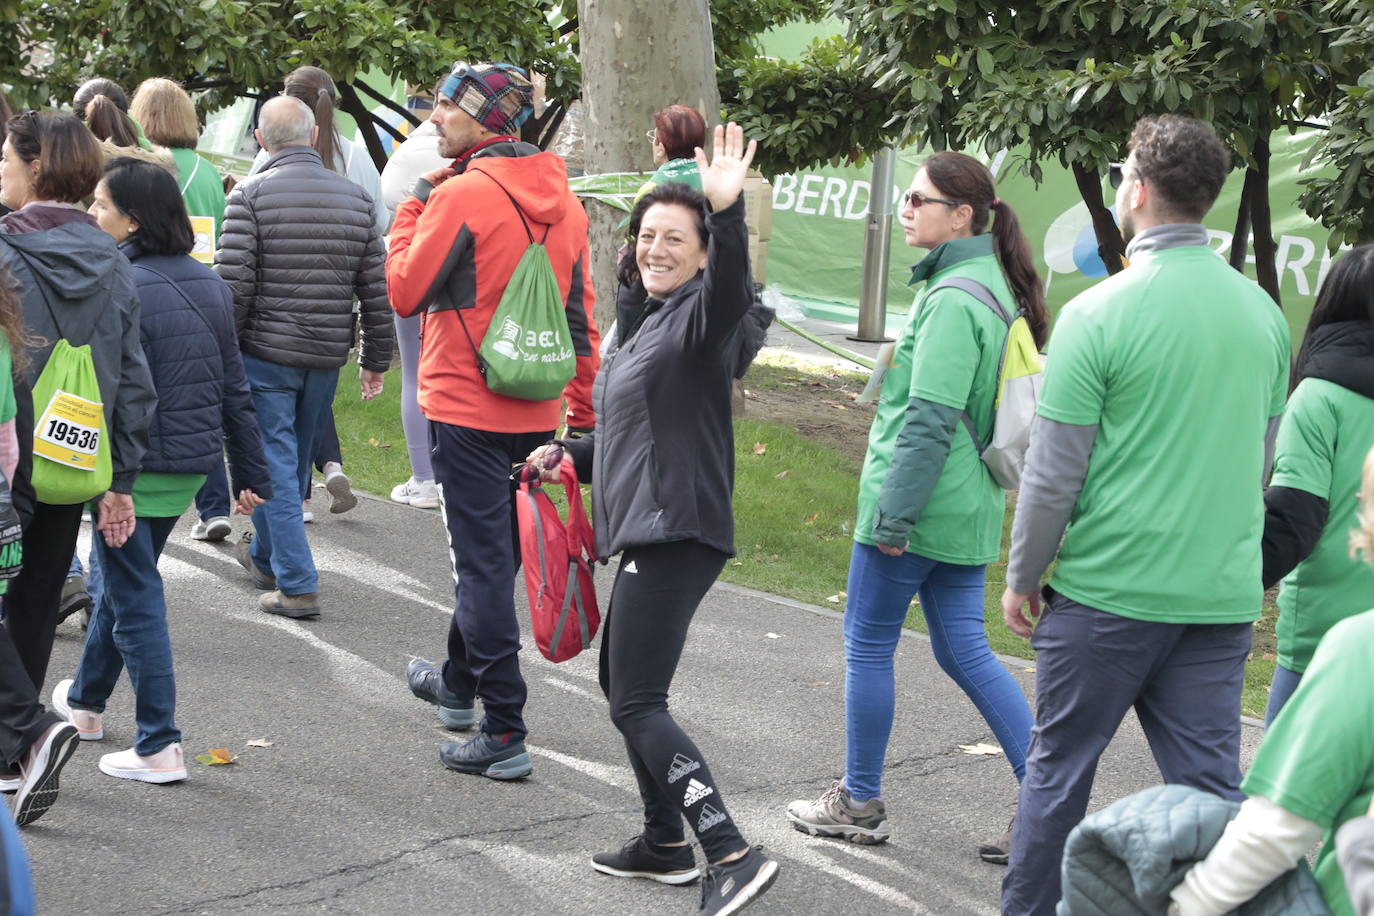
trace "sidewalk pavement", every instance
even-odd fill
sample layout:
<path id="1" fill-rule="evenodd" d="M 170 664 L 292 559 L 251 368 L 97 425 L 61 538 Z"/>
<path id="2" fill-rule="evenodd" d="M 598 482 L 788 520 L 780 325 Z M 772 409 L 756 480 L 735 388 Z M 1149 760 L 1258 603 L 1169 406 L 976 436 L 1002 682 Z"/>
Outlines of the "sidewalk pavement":
<path id="1" fill-rule="evenodd" d="M 412 654 L 441 659 L 453 591 L 439 515 L 367 498 L 347 516 L 322 515 L 309 531 L 321 577 L 324 616 L 310 623 L 264 615 L 231 547 L 190 541 L 188 515 L 173 534 L 163 559 L 178 678 L 178 716 L 191 775 L 185 783 L 155 787 L 112 779 L 95 769 L 98 754 L 128 748 L 133 741 L 132 697 L 122 683 L 105 714 L 105 741 L 82 745 L 63 773 L 61 795 L 52 810 L 23 834 L 33 865 L 41 913 L 330 913 L 598 914 L 695 913 L 698 890 L 600 876 L 587 866 L 591 853 L 616 848 L 640 828 L 639 795 L 597 685 L 596 649 L 556 666 L 528 647 L 521 657 L 531 693 L 527 713 L 535 772 L 529 780 L 505 784 L 445 771 L 435 750 L 449 735 L 405 686 L 404 669 Z M 837 613 L 727 585 L 717 585 L 699 610 L 673 689 L 673 711 L 709 759 L 725 801 L 750 842 L 763 843 L 783 867 L 778 882 L 750 913 L 994 914 L 1002 869 L 977 860 L 974 844 L 1002 832 L 1016 788 L 1003 756 L 966 754 L 960 747 L 996 743 L 969 700 L 938 670 L 926 639 L 911 633 L 897 651 L 898 704 L 885 787 L 894 836 L 886 846 L 864 847 L 805 836 L 789 827 L 782 812 L 788 800 L 819 795 L 841 771 L 843 732 L 841 632 Z M 1094 808 L 1160 781 L 1137 726 L 1130 721 L 1102 761 Z M 60 628 L 48 685 L 72 674 L 82 645 L 80 628 L 70 622 Z M 191 760 L 214 747 L 238 756 L 234 766 L 205 766 Z M 1029 661 L 1008 660 L 1021 683 L 1030 687 Z M 1247 760 L 1260 732 L 1246 728 Z M 612 570 L 597 574 L 604 593 Z"/>

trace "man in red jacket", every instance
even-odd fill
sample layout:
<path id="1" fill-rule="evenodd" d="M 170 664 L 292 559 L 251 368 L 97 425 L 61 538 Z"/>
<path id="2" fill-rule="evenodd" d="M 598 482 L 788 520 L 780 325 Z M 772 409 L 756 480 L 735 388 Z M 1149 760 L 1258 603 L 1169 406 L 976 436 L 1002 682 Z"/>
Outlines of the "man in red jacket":
<path id="1" fill-rule="evenodd" d="M 560 421 L 560 401 L 527 401 L 492 393 L 482 378 L 476 352 L 516 266 L 531 241 L 524 224 L 543 241 L 559 285 L 576 354 L 577 372 L 565 391 L 568 428 L 592 428 L 591 385 L 599 362 L 585 212 L 569 187 L 563 160 L 512 136 L 534 110 L 525 72 L 507 64 L 457 64 L 439 86 L 433 117 L 441 155 L 455 162 L 424 176 L 396 211 L 387 263 L 388 292 L 393 309 L 404 318 L 423 312 L 417 400 L 427 420 L 455 580 L 456 605 L 448 636 L 448 659 L 441 668 L 415 658 L 406 673 L 414 695 L 437 705 L 440 719 L 451 730 L 467 729 L 476 722 L 475 697 L 484 701 L 480 734 L 466 743 L 448 742 L 440 747 L 440 760 L 451 769 L 501 779 L 521 778 L 531 771 L 522 713 L 527 693 L 516 657 L 521 644 L 513 597 L 519 550 L 511 467 L 552 437 Z"/>

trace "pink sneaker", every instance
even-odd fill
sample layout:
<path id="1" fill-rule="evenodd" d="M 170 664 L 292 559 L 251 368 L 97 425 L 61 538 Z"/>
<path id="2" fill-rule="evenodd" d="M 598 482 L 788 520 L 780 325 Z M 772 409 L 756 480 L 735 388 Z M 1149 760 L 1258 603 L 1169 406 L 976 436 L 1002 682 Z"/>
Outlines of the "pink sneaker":
<path id="1" fill-rule="evenodd" d="M 180 743 L 174 743 L 148 757 L 138 755 L 134 749 L 102 755 L 98 764 L 100 771 L 114 777 L 159 784 L 185 780 L 188 776 Z"/>
<path id="2" fill-rule="evenodd" d="M 51 704 L 54 711 L 72 724 L 77 730 L 80 741 L 96 741 L 103 739 L 103 723 L 101 714 L 90 710 L 74 709 L 69 705 L 68 694 L 74 683 L 74 679 L 64 679 L 55 686 L 51 698 Z"/>

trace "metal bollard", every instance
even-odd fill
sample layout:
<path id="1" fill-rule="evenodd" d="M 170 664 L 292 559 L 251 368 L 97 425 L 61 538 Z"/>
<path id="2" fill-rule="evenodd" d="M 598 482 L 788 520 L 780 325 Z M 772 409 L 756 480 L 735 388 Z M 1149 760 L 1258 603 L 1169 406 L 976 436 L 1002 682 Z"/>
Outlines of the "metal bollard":
<path id="1" fill-rule="evenodd" d="M 874 159 L 866 224 L 858 322 L 856 332 L 846 339 L 864 342 L 884 342 L 892 339 L 885 335 L 887 278 L 893 209 L 890 194 L 895 172 L 895 151 L 889 147 L 877 154 Z"/>

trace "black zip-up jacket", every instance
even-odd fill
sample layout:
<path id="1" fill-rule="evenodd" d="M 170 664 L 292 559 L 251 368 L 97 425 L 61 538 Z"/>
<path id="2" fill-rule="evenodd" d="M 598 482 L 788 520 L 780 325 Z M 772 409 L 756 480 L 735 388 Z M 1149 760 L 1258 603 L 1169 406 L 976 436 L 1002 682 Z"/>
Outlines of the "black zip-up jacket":
<path id="1" fill-rule="evenodd" d="M 354 296 L 361 302 L 360 365 L 365 369 L 384 372 L 390 364 L 394 335 L 384 273 L 385 252 L 376 228 L 373 203 L 365 191 L 344 176 L 325 168 L 318 152 L 307 146 L 291 146 L 272 154 L 262 171 L 239 183 L 229 195 L 214 267 L 233 292 L 236 328 L 242 353 L 284 366 L 315 370 L 336 369 L 346 362 L 352 339 Z"/>
<path id="2" fill-rule="evenodd" d="M 1312 553 L 1320 539 L 1329 514 L 1328 501 L 1301 489 L 1271 485 L 1265 492 L 1266 514 L 1262 546 L 1263 562 L 1263 585 L 1267 589 L 1276 584 Z M 1346 321 L 1323 325 L 1312 331 L 1301 352 L 1296 374 L 1298 380 L 1309 377 L 1326 380 L 1368 398 L 1374 399 L 1374 325 L 1367 321 Z"/>
<path id="3" fill-rule="evenodd" d="M 755 302 L 742 198 L 720 212 L 707 215 L 708 257 L 705 269 L 673 291 L 665 300 L 648 299 L 635 322 L 618 326 L 616 342 L 603 360 L 592 390 L 597 426 L 592 434 L 563 443 L 574 461 L 580 479 L 593 481 L 593 516 L 598 556 L 604 559 L 627 548 L 678 540 L 695 540 L 729 555 L 734 555 L 732 496 L 735 463 L 730 388 L 763 343 L 757 319 L 745 320 Z"/>

